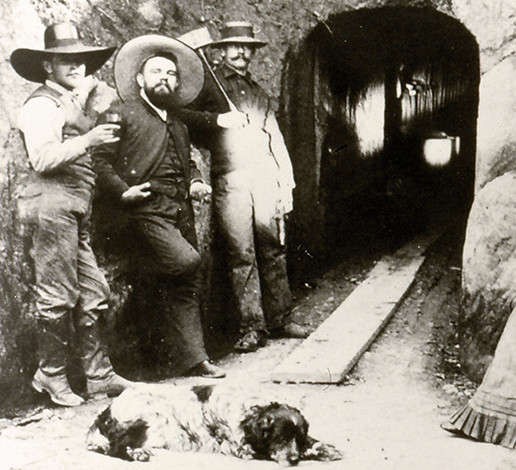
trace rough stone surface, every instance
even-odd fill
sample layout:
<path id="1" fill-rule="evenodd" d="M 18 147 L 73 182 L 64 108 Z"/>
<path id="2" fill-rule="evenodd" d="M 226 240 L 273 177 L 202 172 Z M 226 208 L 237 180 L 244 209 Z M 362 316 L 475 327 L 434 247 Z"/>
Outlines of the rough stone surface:
<path id="1" fill-rule="evenodd" d="M 505 59 L 483 75 L 480 86 L 479 116 L 478 121 L 476 179 L 476 185 L 477 191 L 490 181 L 508 171 L 516 169 L 516 130 L 513 123 L 516 112 L 516 85 L 514 79 L 516 72 L 516 57 L 512 56 Z"/>
<path id="2" fill-rule="evenodd" d="M 19 106 L 36 85 L 23 80 L 17 76 L 8 61 L 11 51 L 17 47 L 40 47 L 44 27 L 29 0 L 17 0 L 0 3 L 0 49 L 1 53 L 0 70 L 0 107 L 4 112 L 0 113 L 0 137 L 3 149 L 0 158 L 0 225 L 0 257 L 1 261 L 0 276 L 0 395 L 3 401 L 8 396 L 22 397 L 23 393 L 24 372 L 34 368 L 34 343 L 32 334 L 31 305 L 30 299 L 31 271 L 25 254 L 24 239 L 16 213 L 16 189 L 26 173 L 26 169 L 23 145 L 15 127 Z M 24 18 L 27 27 L 19 28 L 19 18 Z M 8 394 L 13 389 L 17 390 L 16 394 Z"/>
<path id="3" fill-rule="evenodd" d="M 56 21 L 73 20 L 79 25 L 87 41 L 98 44 L 119 44 L 139 34 L 154 32 L 175 36 L 206 24 L 213 32 L 227 19 L 248 19 L 256 25 L 260 35 L 269 39 L 269 46 L 259 51 L 251 71 L 273 96 L 279 97 L 285 58 L 289 50 L 295 50 L 311 29 L 331 14 L 362 8 L 373 8 L 383 6 L 406 6 L 431 7 L 457 18 L 476 35 L 480 48 L 480 59 L 485 80 L 481 85 L 481 107 L 478 133 L 484 140 L 479 142 L 481 160 L 479 164 L 487 180 L 501 173 L 489 171 L 494 159 L 497 168 L 512 169 L 512 160 L 508 157 L 507 164 L 502 163 L 513 147 L 514 138 L 509 134 L 501 140 L 493 139 L 485 124 L 491 121 L 494 99 L 497 111 L 508 125 L 514 120 L 514 105 L 505 98 L 515 96 L 511 88 L 501 88 L 513 81 L 513 67 L 503 63 L 490 75 L 492 67 L 514 52 L 514 2 L 510 0 L 499 1 L 477 0 L 340 0 L 295 2 L 288 0 L 207 0 L 200 2 L 188 0 L 139 0 L 132 2 L 121 0 L 12 0 L 0 3 L 1 49 L 0 76 L 0 104 L 4 111 L 0 118 L 0 137 L 3 149 L 0 170 L 0 181 L 2 197 L 0 249 L 9 251 L 11 257 L 2 257 L 7 261 L 0 287 L 3 294 L 0 308 L 0 374 L 6 381 L 20 376 L 19 372 L 30 374 L 33 345 L 20 338 L 20 334 L 27 332 L 25 312 L 29 309 L 21 287 L 28 284 L 22 281 L 22 239 L 16 228 L 14 191 L 22 166 L 19 161 L 22 148 L 14 127 L 15 117 L 20 105 L 34 86 L 17 77 L 8 64 L 8 53 L 17 46 L 41 47 L 43 26 Z M 210 240 L 210 211 L 208 205 L 197 208 L 200 214 L 198 228 L 203 249 L 209 254 Z M 120 307 L 128 290 L 122 276 L 113 278 L 114 303 Z M 100 253 L 106 272 L 114 272 L 118 262 Z M 111 61 L 100 73 L 111 84 Z M 209 169 L 207 158 L 202 157 L 203 167 L 206 176 Z M 11 303 L 6 302 L 6 292 L 15 292 Z M 207 269 L 205 279 L 211 279 Z M 207 268 L 211 265 L 208 257 Z"/>
<path id="4" fill-rule="evenodd" d="M 14 0 L 0 3 L 0 23 L 2 27 L 0 33 L 0 107 L 3 111 L 0 115 L 0 137 L 2 144 L 6 142 L 11 129 L 15 126 L 17 111 L 25 98 L 36 85 L 19 78 L 10 65 L 9 60 L 10 53 L 17 47 L 40 47 L 42 42 L 43 26 L 40 19 L 36 13 L 29 0 Z M 24 28 L 19 28 L 19 18 L 24 18 Z"/>
<path id="5" fill-rule="evenodd" d="M 461 342 L 461 358 L 466 371 L 469 375 L 477 380 L 481 379 L 486 367 L 489 363 L 508 316 L 516 305 L 516 286 L 514 282 L 516 278 L 516 216 L 514 209 L 516 202 L 516 171 L 511 171 L 491 181 L 477 194 L 470 213 L 463 252 L 463 264 L 462 287 L 463 291 L 462 316 L 460 320 Z"/>
<path id="6" fill-rule="evenodd" d="M 455 16 L 476 36 L 481 53 L 481 68 L 482 72 L 488 71 L 497 63 L 516 52 L 515 30 L 516 22 L 516 3 L 511 0 L 452 0 L 452 10 Z"/>

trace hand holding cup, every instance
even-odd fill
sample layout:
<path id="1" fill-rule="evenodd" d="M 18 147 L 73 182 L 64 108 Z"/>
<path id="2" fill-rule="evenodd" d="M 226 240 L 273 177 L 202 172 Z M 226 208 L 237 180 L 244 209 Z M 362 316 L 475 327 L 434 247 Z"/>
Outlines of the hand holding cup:
<path id="1" fill-rule="evenodd" d="M 88 143 L 88 147 L 92 147 L 100 145 L 118 142 L 120 140 L 119 133 L 120 129 L 120 125 L 116 124 L 101 124 L 96 126 L 87 133 L 85 135 Z"/>
<path id="2" fill-rule="evenodd" d="M 89 132 L 95 131 L 91 137 L 90 147 L 91 146 L 106 144 L 118 142 L 120 139 L 120 132 L 122 119 L 120 113 L 112 110 L 108 110 L 99 116 L 97 123 L 98 125 Z"/>

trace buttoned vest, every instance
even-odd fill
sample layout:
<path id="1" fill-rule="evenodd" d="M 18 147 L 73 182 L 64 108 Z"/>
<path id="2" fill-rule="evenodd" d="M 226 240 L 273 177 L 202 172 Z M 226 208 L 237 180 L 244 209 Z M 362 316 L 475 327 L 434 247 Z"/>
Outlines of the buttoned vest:
<path id="1" fill-rule="evenodd" d="M 17 193 L 17 199 L 18 215 L 23 222 L 28 224 L 37 223 L 38 217 L 44 214 L 51 217 L 56 215 L 60 211 L 73 211 L 84 214 L 88 211 L 92 195 L 92 190 L 95 180 L 95 174 L 92 167 L 91 157 L 87 152 L 78 157 L 72 162 L 66 163 L 51 171 L 40 174 L 30 167 L 27 177 L 21 181 Z M 37 97 L 45 97 L 50 99 L 60 108 L 64 110 L 65 116 L 65 123 L 62 130 L 62 141 L 84 134 L 94 126 L 94 120 L 83 113 L 79 104 L 74 102 L 72 98 L 64 95 L 44 85 L 34 91 L 27 101 Z M 43 127 L 45 122 L 40 122 Z"/>
<path id="2" fill-rule="evenodd" d="M 51 99 L 58 107 L 64 111 L 65 117 L 65 123 L 62 130 L 62 137 L 63 141 L 84 134 L 94 127 L 95 123 L 94 119 L 85 114 L 79 104 L 69 94 L 61 94 L 56 90 L 44 85 L 34 91 L 27 101 L 37 97 L 45 97 Z M 76 189 L 85 189 L 91 191 L 94 185 L 95 175 L 92 166 L 91 158 L 88 153 L 84 153 L 73 161 L 60 166 L 54 170 L 43 175 L 35 173 L 32 178 L 35 183 L 38 181 L 55 184 L 59 186 L 73 190 Z M 44 121 L 41 125 L 45 125 Z"/>

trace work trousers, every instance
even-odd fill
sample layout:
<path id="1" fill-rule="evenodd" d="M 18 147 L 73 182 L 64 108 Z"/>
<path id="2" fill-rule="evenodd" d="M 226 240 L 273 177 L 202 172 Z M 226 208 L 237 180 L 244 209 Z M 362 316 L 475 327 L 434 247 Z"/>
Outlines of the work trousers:
<path id="1" fill-rule="evenodd" d="M 279 228 L 283 221 L 277 213 L 275 195 L 277 191 L 275 182 L 253 177 L 253 172 L 235 170 L 214 178 L 214 193 L 213 200 L 217 224 L 226 246 L 232 289 L 239 316 L 241 334 L 254 330 L 266 331 L 284 326 L 291 308 L 292 298 L 287 276 L 286 253 L 285 246 L 280 242 Z"/>
<path id="2" fill-rule="evenodd" d="M 101 315 L 108 307 L 109 288 L 104 276 L 99 269 L 90 244 L 90 234 L 91 195 L 89 190 L 79 189 L 67 189 L 57 185 L 53 188 L 49 185 L 37 199 L 36 219 L 32 221 L 33 239 L 32 252 L 34 263 L 36 286 L 36 304 L 37 316 L 44 335 L 53 335 L 52 342 L 42 338 L 40 346 L 47 344 L 47 350 L 40 350 L 40 369 L 47 375 L 57 375 L 63 373 L 66 365 L 66 350 L 69 339 L 69 327 L 71 322 L 77 333 L 80 352 L 86 377 L 93 379 L 102 379 L 113 371 L 108 357 L 100 346 L 97 323 Z"/>
<path id="3" fill-rule="evenodd" d="M 147 264 L 161 291 L 160 307 L 162 311 L 158 314 L 161 324 L 160 329 L 165 341 L 168 358 L 168 372 L 173 375 L 180 375 L 208 358 L 205 348 L 200 315 L 199 290 L 199 270 L 201 259 L 197 246 L 192 205 L 186 200 L 178 200 L 162 194 L 153 194 L 153 200 L 131 215 L 131 220 L 145 245 L 143 249 Z"/>

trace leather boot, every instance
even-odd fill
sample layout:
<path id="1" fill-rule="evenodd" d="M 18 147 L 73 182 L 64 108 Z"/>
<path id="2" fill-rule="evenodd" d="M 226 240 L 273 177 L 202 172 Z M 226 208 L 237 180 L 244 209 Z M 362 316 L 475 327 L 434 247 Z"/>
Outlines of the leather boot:
<path id="1" fill-rule="evenodd" d="M 85 402 L 82 398 L 74 393 L 70 387 L 66 374 L 66 369 L 68 346 L 68 337 L 69 333 L 68 320 L 65 315 L 62 319 L 45 319 L 38 320 L 38 334 L 39 366 L 32 380 L 32 387 L 40 393 L 44 392 L 48 393 L 52 402 L 62 406 L 77 406 Z"/>
<path id="2" fill-rule="evenodd" d="M 93 396 L 101 394 L 106 394 L 109 396 L 117 396 L 125 389 L 135 385 L 135 383 L 124 378 L 115 373 L 105 347 L 102 343 L 98 321 L 89 319 L 77 326 L 77 331 L 79 339 L 81 359 L 87 381 L 87 389 L 88 395 Z"/>
<path id="3" fill-rule="evenodd" d="M 93 396 L 101 394 L 105 394 L 110 397 L 118 396 L 121 393 L 126 389 L 135 386 L 137 382 L 130 381 L 117 374 L 112 370 L 107 377 L 100 379 L 87 379 L 87 390 L 89 395 Z"/>
<path id="4" fill-rule="evenodd" d="M 84 399 L 72 391 L 68 382 L 66 375 L 51 376 L 47 376 L 38 368 L 32 380 L 32 387 L 39 393 L 47 392 L 49 395 L 52 402 L 62 406 L 71 407 L 78 406 L 84 403 Z"/>

